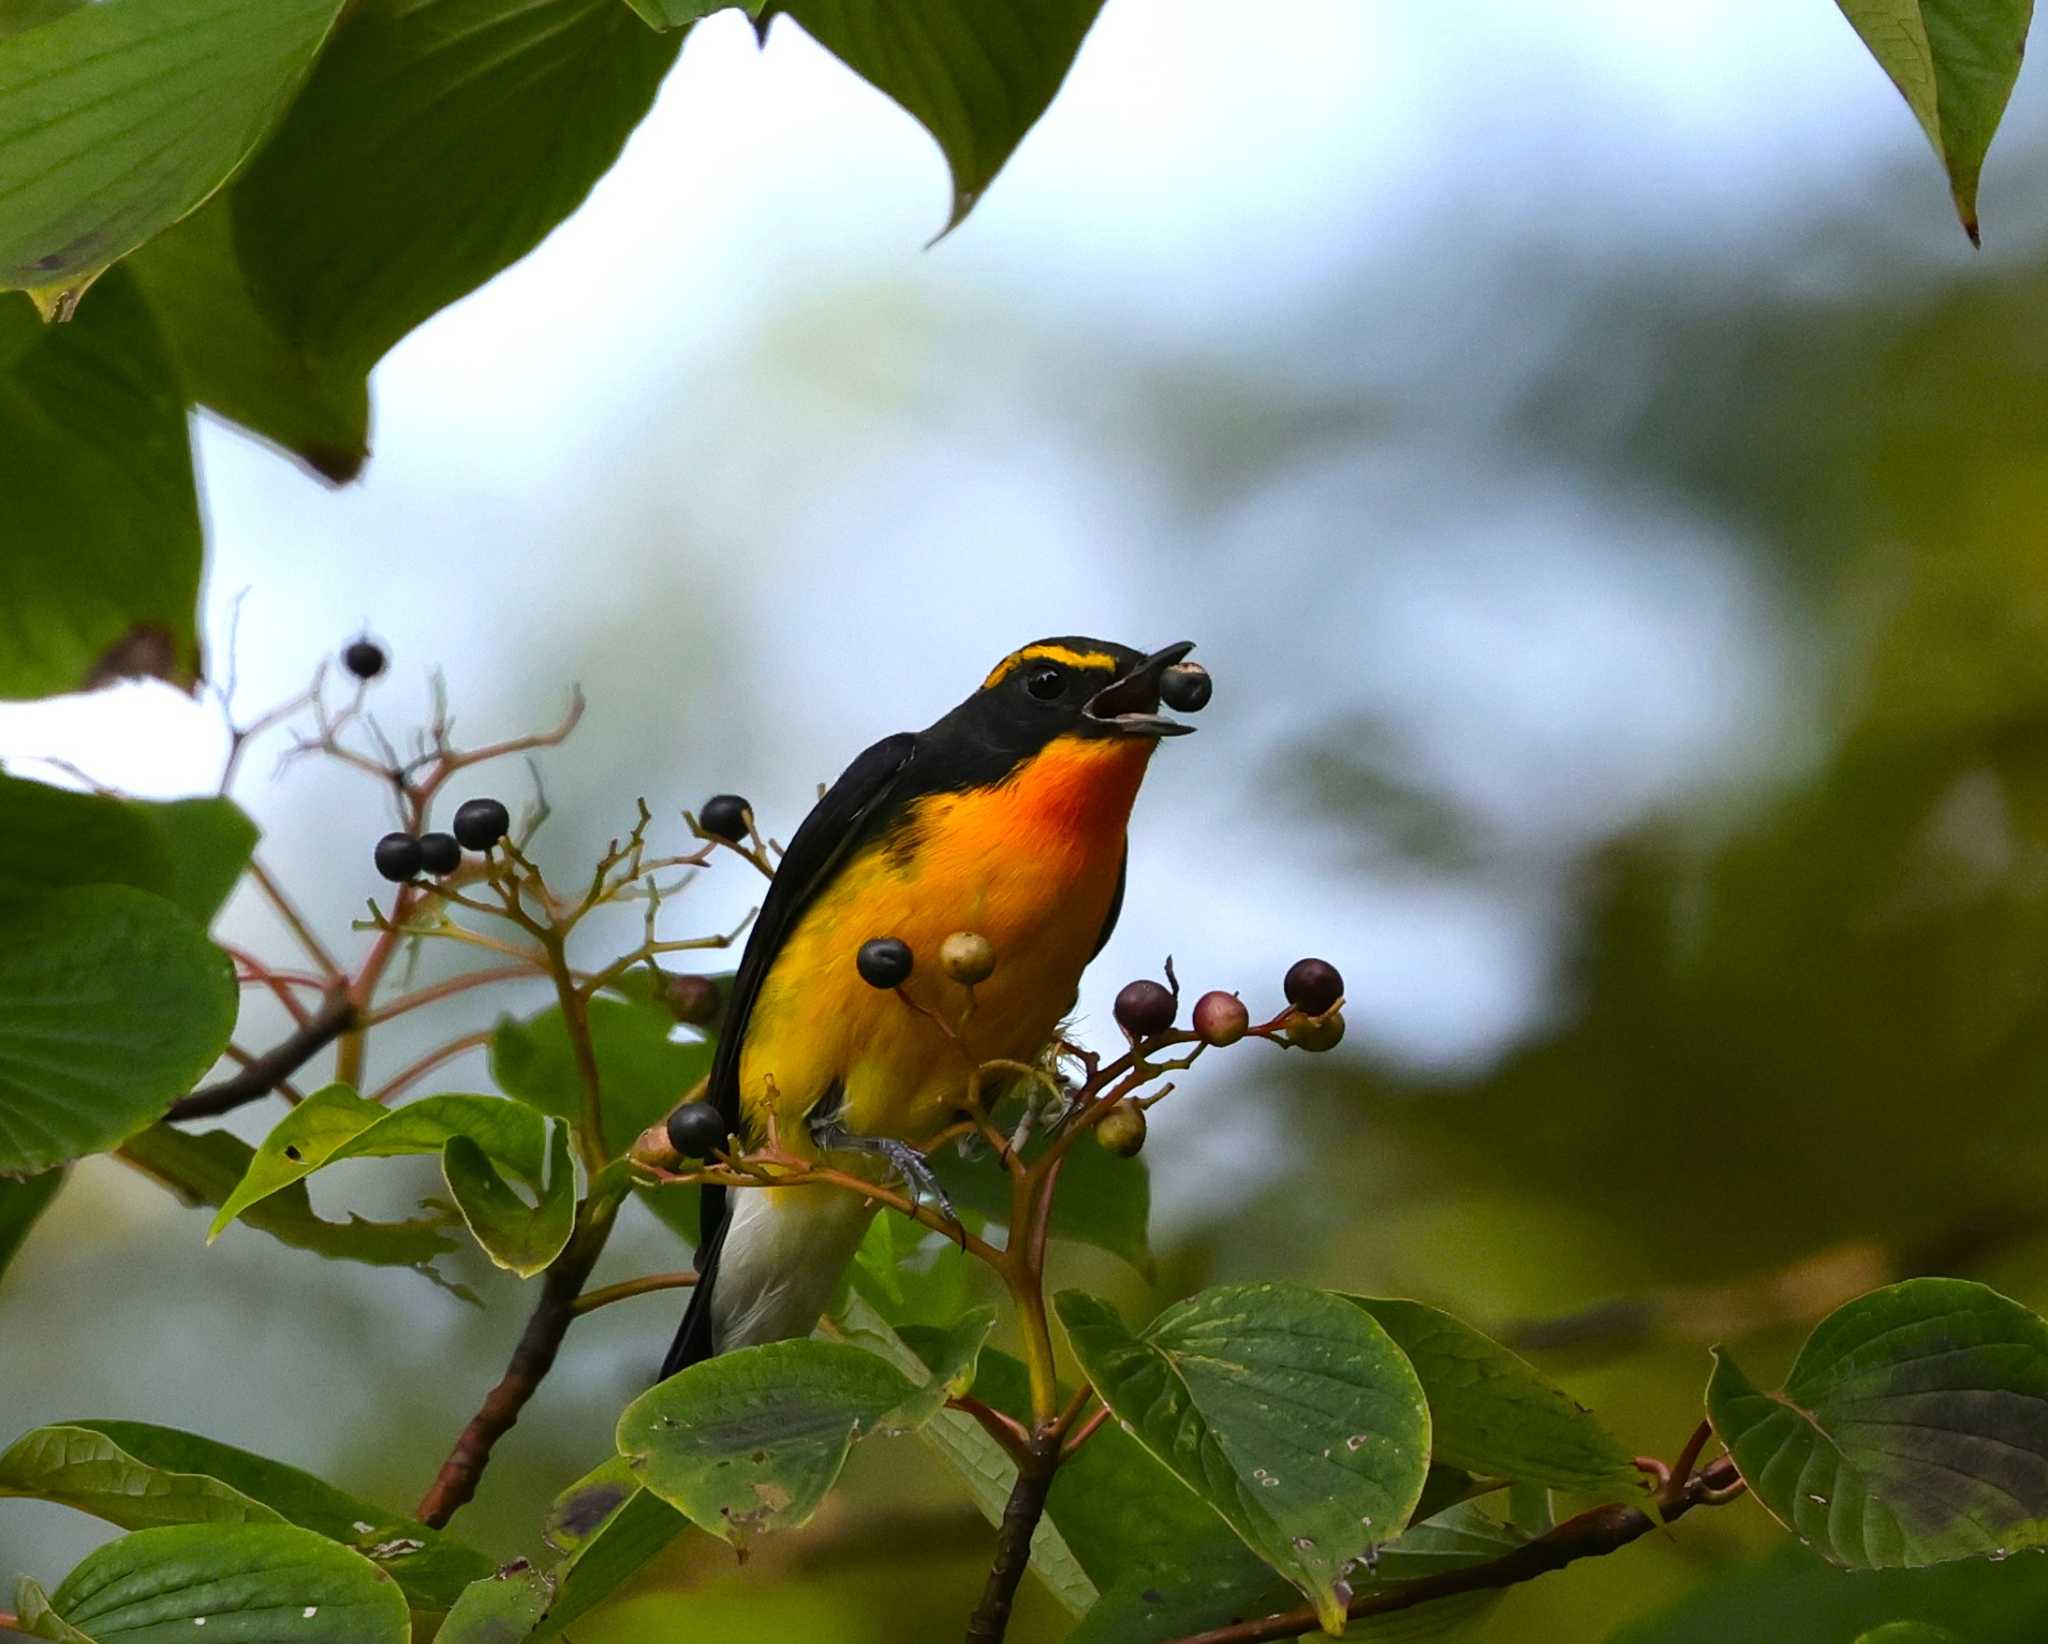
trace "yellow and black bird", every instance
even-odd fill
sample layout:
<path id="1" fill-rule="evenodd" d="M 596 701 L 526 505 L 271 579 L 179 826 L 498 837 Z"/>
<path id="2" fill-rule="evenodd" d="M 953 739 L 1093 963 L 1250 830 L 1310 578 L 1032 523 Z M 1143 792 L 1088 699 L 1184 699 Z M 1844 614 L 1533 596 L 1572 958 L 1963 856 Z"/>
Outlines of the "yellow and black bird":
<path id="1" fill-rule="evenodd" d="M 886 1160 L 917 1189 L 933 1189 L 919 1150 L 959 1112 L 971 1066 L 990 1059 L 1033 1060 L 1076 1000 L 1081 971 L 1111 936 L 1124 896 L 1127 818 L 1158 739 L 1192 729 L 1160 714 L 1161 678 L 1193 649 L 1186 641 L 1149 654 L 1093 639 L 1044 639 L 1005 656 L 970 698 L 922 732 L 890 735 L 858 756 L 791 837 L 735 977 L 707 1093 L 729 1131 L 758 1143 L 772 1111 L 778 1141 L 797 1154 L 860 1153 Z M 810 1332 L 873 1213 L 857 1195 L 806 1188 L 704 1189 L 698 1284 L 662 1370 L 664 1376 L 731 1348 Z M 959 993 L 934 962 L 947 935 L 963 930 L 982 934 L 997 955 L 994 973 L 976 987 L 972 1015 L 943 1009 L 961 1043 L 894 992 L 863 981 L 855 959 L 864 942 L 890 936 L 908 944 L 914 969 L 902 992 L 932 1010 Z"/>

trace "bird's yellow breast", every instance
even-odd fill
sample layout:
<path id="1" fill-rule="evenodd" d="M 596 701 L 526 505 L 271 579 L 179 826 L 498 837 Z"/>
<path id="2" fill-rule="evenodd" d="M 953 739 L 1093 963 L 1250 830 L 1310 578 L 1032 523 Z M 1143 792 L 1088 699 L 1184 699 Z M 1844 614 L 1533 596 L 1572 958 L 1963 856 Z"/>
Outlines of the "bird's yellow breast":
<path id="1" fill-rule="evenodd" d="M 949 1122 L 975 1065 L 992 1058 L 1027 1060 L 1041 1050 L 1072 1003 L 1115 894 L 1130 809 L 1154 743 L 1149 740 L 1059 738 L 995 786 L 918 798 L 882 837 L 862 847 L 796 922 L 763 983 L 748 1020 L 740 1067 L 741 1103 L 758 1128 L 771 1094 L 782 1143 L 802 1152 L 809 1144 L 802 1118 L 837 1081 L 844 1087 L 843 1121 L 854 1131 L 920 1142 Z M 952 1026 L 954 1037 L 889 991 L 862 981 L 854 962 L 861 943 L 885 935 L 906 941 L 916 961 L 902 992 Z M 966 1011 L 967 992 L 939 969 L 938 949 L 948 934 L 975 930 L 992 943 L 998 962 Z"/>

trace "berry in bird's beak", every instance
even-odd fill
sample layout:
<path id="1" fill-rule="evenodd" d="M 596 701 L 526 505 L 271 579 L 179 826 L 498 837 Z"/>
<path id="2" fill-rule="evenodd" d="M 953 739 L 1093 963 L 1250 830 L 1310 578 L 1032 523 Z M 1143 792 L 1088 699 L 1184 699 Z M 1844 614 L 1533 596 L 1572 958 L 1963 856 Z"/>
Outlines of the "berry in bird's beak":
<path id="1" fill-rule="evenodd" d="M 1160 678 L 1160 694 L 1165 705 L 1179 712 L 1192 713 L 1201 711 L 1210 701 L 1214 682 L 1205 667 L 1196 662 L 1181 662 L 1166 669 Z"/>
<path id="2" fill-rule="evenodd" d="M 879 989 L 894 989 L 906 981 L 913 971 L 914 957 L 908 944 L 896 937 L 879 937 L 863 943 L 857 953 L 857 968 L 863 980 Z"/>
<path id="3" fill-rule="evenodd" d="M 948 936 L 941 945 L 939 955 L 941 967 L 951 979 L 964 985 L 971 986 L 986 980 L 995 969 L 996 959 L 992 945 L 980 933 L 961 931 Z"/>
<path id="4" fill-rule="evenodd" d="M 1096 1139 L 1101 1146 L 1117 1156 L 1127 1158 L 1135 1155 L 1143 1148 L 1148 1128 L 1144 1111 L 1133 1102 L 1122 1101 L 1103 1116 L 1094 1128 Z"/>
<path id="5" fill-rule="evenodd" d="M 1097 693 L 1089 701 L 1084 712 L 1089 720 L 1116 734 L 1159 738 L 1190 733 L 1193 729 L 1159 713 L 1162 676 L 1193 649 L 1193 642 L 1183 641 L 1151 654 Z"/>

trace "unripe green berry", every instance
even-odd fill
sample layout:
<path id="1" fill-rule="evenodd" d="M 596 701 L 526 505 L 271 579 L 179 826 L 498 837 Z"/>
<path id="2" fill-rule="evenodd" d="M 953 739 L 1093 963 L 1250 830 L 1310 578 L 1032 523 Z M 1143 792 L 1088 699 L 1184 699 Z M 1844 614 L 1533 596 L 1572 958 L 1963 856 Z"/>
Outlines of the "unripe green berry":
<path id="1" fill-rule="evenodd" d="M 947 937 L 941 945 L 939 955 L 941 967 L 952 980 L 970 986 L 986 980 L 992 973 L 996 964 L 995 950 L 985 937 L 970 931 L 958 931 Z"/>
<path id="2" fill-rule="evenodd" d="M 1094 1132 L 1099 1144 L 1115 1155 L 1128 1158 L 1137 1154 L 1144 1147 L 1147 1131 L 1147 1119 L 1142 1108 L 1127 1100 L 1120 1102 L 1095 1125 Z"/>

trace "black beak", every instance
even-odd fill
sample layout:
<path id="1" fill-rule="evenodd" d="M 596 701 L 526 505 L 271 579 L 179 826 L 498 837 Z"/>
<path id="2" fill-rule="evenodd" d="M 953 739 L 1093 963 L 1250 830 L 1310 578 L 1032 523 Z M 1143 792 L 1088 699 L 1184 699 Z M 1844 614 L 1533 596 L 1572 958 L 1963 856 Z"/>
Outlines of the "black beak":
<path id="1" fill-rule="evenodd" d="M 1088 719 L 1117 734 L 1158 738 L 1190 733 L 1196 728 L 1160 714 L 1160 679 L 1165 670 L 1184 658 L 1194 649 L 1194 642 L 1182 641 L 1152 653 L 1090 699 L 1084 711 Z"/>

